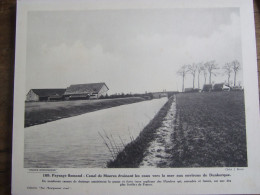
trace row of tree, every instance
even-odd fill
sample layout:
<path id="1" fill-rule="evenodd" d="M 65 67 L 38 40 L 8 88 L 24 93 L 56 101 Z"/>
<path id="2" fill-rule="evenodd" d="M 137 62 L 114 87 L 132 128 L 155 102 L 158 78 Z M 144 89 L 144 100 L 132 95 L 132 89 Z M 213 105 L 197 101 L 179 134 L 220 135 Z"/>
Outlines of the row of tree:
<path id="1" fill-rule="evenodd" d="M 105 94 L 107 95 L 102 95 L 101 94 L 100 99 L 111 99 L 120 98 L 135 97 L 150 97 L 148 98 L 153 99 L 153 97 L 152 93 L 148 93 L 146 92 L 143 94 L 136 94 L 128 93 L 126 94 L 122 92 L 123 93 L 116 93 L 111 95 Z"/>
<path id="2" fill-rule="evenodd" d="M 227 76 L 227 82 L 229 86 L 230 84 L 230 80 L 231 74 L 234 74 L 234 86 L 236 86 L 236 79 L 237 73 L 241 68 L 241 66 L 238 60 L 234 60 L 234 61 L 227 63 L 221 68 L 218 65 L 215 61 L 209 61 L 205 63 L 202 62 L 198 63 L 194 63 L 189 65 L 185 65 L 181 66 L 177 73 L 179 75 L 182 77 L 182 91 L 184 91 L 184 84 L 186 75 L 188 74 L 192 75 L 193 81 L 193 90 L 195 87 L 195 79 L 197 75 L 198 84 L 198 88 L 200 88 L 200 75 L 203 74 L 204 76 L 204 84 L 207 84 L 207 78 L 208 76 L 209 80 L 208 84 L 212 84 L 212 75 L 216 76 L 220 73 L 216 71 L 220 69 L 223 71 L 222 74 Z"/>

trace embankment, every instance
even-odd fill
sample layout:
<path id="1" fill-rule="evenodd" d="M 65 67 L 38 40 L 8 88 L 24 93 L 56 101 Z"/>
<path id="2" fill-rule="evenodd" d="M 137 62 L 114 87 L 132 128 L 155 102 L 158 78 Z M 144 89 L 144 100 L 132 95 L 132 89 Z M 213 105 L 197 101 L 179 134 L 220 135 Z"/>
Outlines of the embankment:
<path id="1" fill-rule="evenodd" d="M 123 151 L 120 152 L 117 156 L 115 160 L 108 162 L 107 167 L 112 168 L 137 168 L 142 161 L 144 157 L 144 154 L 148 147 L 150 142 L 152 142 L 155 138 L 156 134 L 156 130 L 162 126 L 162 124 L 163 120 L 171 106 L 174 98 L 170 98 L 164 105 L 156 115 L 143 130 L 137 138 L 126 146 Z"/>
<path id="2" fill-rule="evenodd" d="M 73 101 L 51 102 L 27 102 L 25 105 L 25 127 L 27 127 L 45 123 L 61 119 L 75 116 L 99 110 L 118 106 L 128 104 L 140 102 L 146 100 L 140 97 L 130 97 L 128 98 L 107 99 L 99 100 L 87 100 Z"/>

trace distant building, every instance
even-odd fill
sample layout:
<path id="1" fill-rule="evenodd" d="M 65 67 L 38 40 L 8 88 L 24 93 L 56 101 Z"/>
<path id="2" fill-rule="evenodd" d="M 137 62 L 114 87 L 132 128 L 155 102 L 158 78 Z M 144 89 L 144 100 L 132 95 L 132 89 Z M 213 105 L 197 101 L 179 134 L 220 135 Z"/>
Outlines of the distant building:
<path id="1" fill-rule="evenodd" d="M 215 84 L 213 87 L 213 91 L 230 91 L 230 86 L 227 85 L 223 83 L 217 83 L 219 84 Z"/>
<path id="2" fill-rule="evenodd" d="M 64 96 L 65 100 L 82 99 L 96 99 L 100 98 L 101 95 L 105 95 L 106 93 L 109 89 L 105 83 L 90 83 L 88 84 L 78 84 L 69 86 L 66 90 L 64 94 Z"/>
<path id="3" fill-rule="evenodd" d="M 53 101 L 66 100 L 87 99 L 97 99 L 101 97 L 101 95 L 106 95 L 106 92 L 109 90 L 105 83 L 91 83 L 87 84 L 78 84 L 69 86 L 67 89 L 32 89 L 27 93 L 26 97 L 26 101 Z"/>
<path id="4" fill-rule="evenodd" d="M 204 84 L 202 91 L 203 92 L 208 92 L 212 91 L 212 84 Z"/>
<path id="5" fill-rule="evenodd" d="M 26 97 L 26 101 L 45 101 L 58 100 L 62 100 L 63 95 L 66 89 L 32 89 L 27 93 Z"/>

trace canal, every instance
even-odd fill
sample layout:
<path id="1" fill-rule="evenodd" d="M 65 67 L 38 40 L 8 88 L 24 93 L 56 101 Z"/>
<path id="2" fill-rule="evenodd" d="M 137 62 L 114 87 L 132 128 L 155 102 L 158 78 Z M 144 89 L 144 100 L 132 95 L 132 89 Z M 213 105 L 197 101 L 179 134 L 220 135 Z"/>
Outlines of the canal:
<path id="1" fill-rule="evenodd" d="M 24 150 L 24 168 L 98 168 L 105 167 L 107 161 L 112 160 L 112 155 L 122 148 L 125 145 L 137 137 L 142 130 L 162 107 L 167 100 L 167 98 L 161 98 L 110 108 L 88 113 L 43 124 L 29 127 L 24 129 L 24 137 L 25 141 Z M 106 143 L 110 147 L 110 151 L 106 145 Z"/>

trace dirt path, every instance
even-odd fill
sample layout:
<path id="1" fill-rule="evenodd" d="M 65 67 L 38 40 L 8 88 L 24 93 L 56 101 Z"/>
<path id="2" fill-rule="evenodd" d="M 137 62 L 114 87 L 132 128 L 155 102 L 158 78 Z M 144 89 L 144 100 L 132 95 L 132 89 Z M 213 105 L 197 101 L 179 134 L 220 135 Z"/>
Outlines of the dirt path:
<path id="1" fill-rule="evenodd" d="M 176 109 L 176 102 L 174 97 L 174 100 L 167 114 L 164 119 L 161 127 L 157 129 L 156 136 L 155 140 L 150 143 L 150 145 L 144 155 L 143 161 L 141 162 L 139 167 L 141 168 L 150 167 L 169 167 L 170 160 L 169 159 L 171 156 L 169 152 L 171 151 L 172 145 L 171 139 L 171 135 L 173 131 L 174 120 Z"/>

